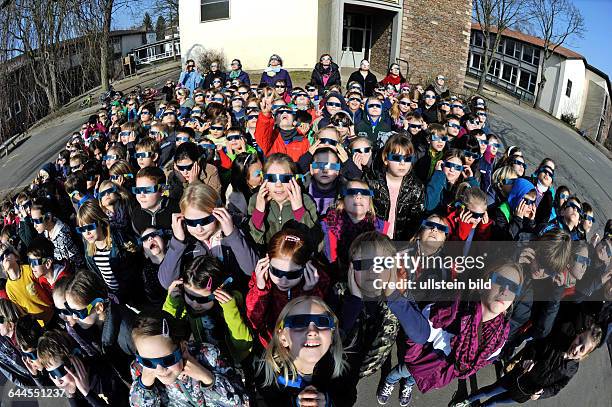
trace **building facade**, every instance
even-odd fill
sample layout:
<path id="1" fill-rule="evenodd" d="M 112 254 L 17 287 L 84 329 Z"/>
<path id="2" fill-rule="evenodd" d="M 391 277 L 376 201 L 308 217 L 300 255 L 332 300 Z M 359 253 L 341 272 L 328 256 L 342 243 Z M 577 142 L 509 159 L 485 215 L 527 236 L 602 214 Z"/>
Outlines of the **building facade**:
<path id="1" fill-rule="evenodd" d="M 240 58 L 245 70 L 261 70 L 266 67 L 270 55 L 276 53 L 282 57 L 286 69 L 311 70 L 322 53 L 329 53 L 341 67 L 357 68 L 363 58 L 370 60 L 372 69 L 377 72 L 386 73 L 389 65 L 399 58 L 403 73 L 413 82 L 426 83 L 439 74 L 446 75 L 452 88 L 462 88 L 469 45 L 472 0 L 436 0 L 434 8 L 432 1 L 419 0 L 181 0 L 179 4 L 179 17 L 182 60 L 195 59 L 207 49 L 223 50 L 226 59 Z"/>
<path id="2" fill-rule="evenodd" d="M 504 30 L 504 34 L 499 44 L 486 77 L 486 81 L 521 99 L 531 102 L 535 99 L 539 90 L 537 84 L 544 74 L 545 81 L 538 107 L 559 119 L 572 115 L 576 120 L 576 128 L 592 140 L 605 144 L 612 119 L 611 97 L 612 91 L 608 76 L 589 64 L 583 56 L 567 48 L 558 47 L 541 69 L 540 63 L 544 56 L 544 43 L 542 39 L 511 30 Z M 473 24 L 472 28 L 467 68 L 467 75 L 478 77 L 484 68 L 484 37 L 479 25 Z M 494 44 L 495 36 L 491 34 L 490 44 Z"/>

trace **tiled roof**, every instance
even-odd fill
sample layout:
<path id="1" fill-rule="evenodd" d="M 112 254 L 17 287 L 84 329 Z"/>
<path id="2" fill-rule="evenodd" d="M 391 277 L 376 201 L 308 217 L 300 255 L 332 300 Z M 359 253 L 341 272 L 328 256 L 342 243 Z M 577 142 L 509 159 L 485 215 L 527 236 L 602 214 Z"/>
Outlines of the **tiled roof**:
<path id="1" fill-rule="evenodd" d="M 531 44 L 538 47 L 543 48 L 544 46 L 544 40 L 538 37 L 533 36 L 520 32 L 508 29 L 503 30 L 503 36 L 511 38 Z M 579 59 L 586 60 L 583 56 L 571 50 L 561 46 L 559 46 L 554 52 L 569 59 Z M 481 30 L 480 24 L 476 23 L 472 23 L 472 30 Z M 496 34 L 497 28 L 495 27 L 491 27 L 491 32 Z M 548 47 L 552 49 L 553 45 Z"/>

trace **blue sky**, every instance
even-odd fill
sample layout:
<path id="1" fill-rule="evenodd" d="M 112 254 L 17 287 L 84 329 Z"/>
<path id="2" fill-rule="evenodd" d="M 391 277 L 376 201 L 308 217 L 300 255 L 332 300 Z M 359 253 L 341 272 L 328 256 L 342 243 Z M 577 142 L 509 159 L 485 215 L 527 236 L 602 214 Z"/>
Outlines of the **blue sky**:
<path id="1" fill-rule="evenodd" d="M 587 60 L 589 64 L 606 73 L 612 81 L 612 49 L 609 42 L 612 38 L 612 0 L 574 0 L 574 4 L 579 8 L 585 20 L 586 31 L 584 38 L 572 40 L 570 48 L 583 55 Z"/>
<path id="2" fill-rule="evenodd" d="M 586 31 L 583 38 L 573 38 L 566 46 L 583 55 L 587 60 L 589 64 L 594 66 L 607 74 L 612 80 L 612 47 L 610 47 L 610 41 L 612 38 L 612 0 L 574 0 L 574 4 L 578 7 L 583 15 L 585 21 Z M 147 7 L 138 7 L 133 10 L 123 11 L 116 13 L 114 27 L 119 28 L 127 28 L 135 24 L 140 24 Z M 154 0 L 146 0 L 144 2 L 150 4 Z M 155 24 L 156 17 L 152 17 Z"/>

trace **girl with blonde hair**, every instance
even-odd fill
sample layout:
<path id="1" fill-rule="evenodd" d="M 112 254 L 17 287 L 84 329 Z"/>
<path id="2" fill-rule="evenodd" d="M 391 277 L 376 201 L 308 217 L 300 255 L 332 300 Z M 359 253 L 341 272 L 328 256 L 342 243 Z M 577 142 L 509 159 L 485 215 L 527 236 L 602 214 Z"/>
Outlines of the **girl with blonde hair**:
<path id="1" fill-rule="evenodd" d="M 85 259 L 88 269 L 95 273 L 103 279 L 109 291 L 119 302 L 124 303 L 137 300 L 132 288 L 138 286 L 140 273 L 139 269 L 141 262 L 137 256 L 135 243 L 115 227 L 111 227 L 108 217 L 98 202 L 93 199 L 82 204 L 77 213 L 77 231 L 83 238 L 85 245 Z"/>
<path id="2" fill-rule="evenodd" d="M 309 296 L 303 296 L 294 299 L 285 306 L 276 320 L 272 339 L 264 354 L 257 373 L 258 390 L 268 406 L 282 406 L 295 405 L 308 406 L 331 405 L 342 405 L 347 393 L 340 382 L 347 368 L 342 342 L 340 336 L 338 319 L 321 298 Z"/>
<path id="3" fill-rule="evenodd" d="M 234 278 L 234 284 L 245 286 L 256 265 L 257 259 L 255 251 L 250 247 L 241 231 L 235 227 L 230 214 L 224 207 L 218 192 L 208 185 L 196 183 L 188 186 L 184 191 L 180 203 L 181 212 L 172 214 L 172 226 L 173 236 L 169 244 L 167 252 L 160 266 L 158 275 L 161 285 L 167 289 L 174 280 L 178 279 L 185 264 L 189 264 L 196 256 L 211 255 L 222 261 L 224 269 Z"/>

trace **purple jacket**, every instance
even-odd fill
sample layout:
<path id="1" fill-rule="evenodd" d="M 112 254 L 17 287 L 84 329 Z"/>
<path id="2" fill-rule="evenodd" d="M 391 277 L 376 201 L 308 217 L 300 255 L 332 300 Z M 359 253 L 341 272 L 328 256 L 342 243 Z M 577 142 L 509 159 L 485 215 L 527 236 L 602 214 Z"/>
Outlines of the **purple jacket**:
<path id="1" fill-rule="evenodd" d="M 489 321 L 481 323 L 482 311 L 480 302 L 470 303 L 463 303 L 459 300 L 449 304 L 429 304 L 422 311 L 423 316 L 429 320 L 430 328 L 430 333 L 426 343 L 422 344 L 407 340 L 407 348 L 404 358 L 407 368 L 415 380 L 420 391 L 424 393 L 432 389 L 444 387 L 456 378 L 465 378 L 494 361 L 506 341 L 509 330 L 509 323 L 502 314 Z"/>
<path id="2" fill-rule="evenodd" d="M 260 82 L 260 86 L 269 86 L 274 87 L 275 83 L 280 80 L 284 80 L 287 87 L 286 92 L 290 93 L 292 89 L 292 83 L 291 78 L 289 74 L 286 70 L 281 68 L 281 69 L 275 76 L 271 77 L 263 71 Z"/>

